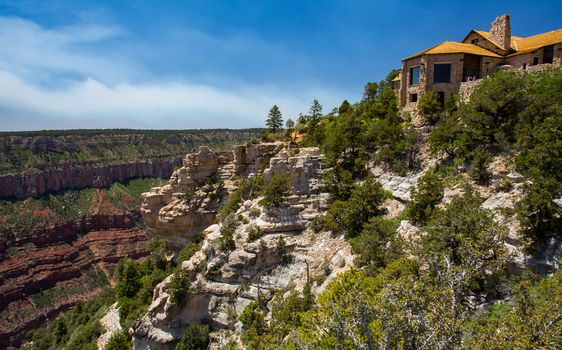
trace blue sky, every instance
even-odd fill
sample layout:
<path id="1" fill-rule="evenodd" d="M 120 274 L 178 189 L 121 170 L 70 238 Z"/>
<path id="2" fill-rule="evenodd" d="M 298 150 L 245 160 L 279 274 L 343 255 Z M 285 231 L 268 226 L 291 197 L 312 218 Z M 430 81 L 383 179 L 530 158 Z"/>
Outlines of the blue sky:
<path id="1" fill-rule="evenodd" d="M 445 40 L 461 40 L 470 29 L 487 29 L 496 15 L 511 13 L 512 34 L 528 36 L 562 27 L 562 1 L 425 1 L 325 0 L 321 1 L 265 0 L 202 0 L 198 1 L 146 0 L 81 1 L 75 0 L 0 0 L 0 130 L 25 130 L 75 128 L 230 128 L 261 127 L 270 107 L 277 103 L 286 118 L 296 118 L 299 112 L 306 112 L 312 100 L 317 97 L 328 111 L 345 100 L 358 101 L 365 82 L 382 80 L 391 68 L 400 68 L 401 59 Z"/>

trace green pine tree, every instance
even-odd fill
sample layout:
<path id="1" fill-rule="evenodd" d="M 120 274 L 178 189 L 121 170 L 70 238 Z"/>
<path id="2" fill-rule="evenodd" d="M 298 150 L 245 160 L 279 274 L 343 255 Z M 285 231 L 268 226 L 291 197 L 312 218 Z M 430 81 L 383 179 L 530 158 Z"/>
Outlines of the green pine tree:
<path id="1" fill-rule="evenodd" d="M 283 122 L 282 114 L 278 107 L 279 106 L 274 105 L 270 110 L 268 114 L 268 116 L 266 120 L 266 125 L 270 130 L 272 133 L 276 133 L 282 128 Z"/>

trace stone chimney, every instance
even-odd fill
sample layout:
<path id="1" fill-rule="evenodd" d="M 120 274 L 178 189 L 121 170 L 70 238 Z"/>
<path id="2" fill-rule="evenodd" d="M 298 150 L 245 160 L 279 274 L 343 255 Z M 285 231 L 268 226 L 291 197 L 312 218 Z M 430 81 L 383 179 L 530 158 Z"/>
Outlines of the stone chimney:
<path id="1" fill-rule="evenodd" d="M 507 13 L 503 15 L 499 16 L 491 23 L 490 30 L 490 34 L 489 38 L 493 41 L 500 45 L 500 46 L 506 50 L 510 50 L 511 34 L 510 21 L 510 17 Z"/>

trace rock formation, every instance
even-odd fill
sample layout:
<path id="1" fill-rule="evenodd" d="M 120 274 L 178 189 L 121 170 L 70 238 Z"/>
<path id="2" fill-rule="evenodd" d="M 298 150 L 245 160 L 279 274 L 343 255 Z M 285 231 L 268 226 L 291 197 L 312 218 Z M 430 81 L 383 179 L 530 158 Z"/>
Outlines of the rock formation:
<path id="1" fill-rule="evenodd" d="M 234 176 L 245 176 L 256 173 L 282 148 L 281 144 L 270 143 L 268 144 L 253 144 L 237 146 L 230 152 L 213 152 L 204 146 L 200 147 L 197 153 L 188 154 L 183 161 L 183 166 L 173 173 L 168 184 L 162 187 L 153 188 L 150 192 L 142 194 L 143 200 L 141 210 L 145 223 L 152 232 L 167 239 L 173 248 L 180 248 L 193 239 L 195 235 L 213 223 L 219 207 L 227 192 L 220 181 L 225 179 L 225 186 L 229 186 L 229 180 Z"/>
<path id="2" fill-rule="evenodd" d="M 330 232 L 315 233 L 307 227 L 310 222 L 327 208 L 327 194 L 320 192 L 319 180 L 323 171 L 318 149 L 301 149 L 298 154 L 291 156 L 291 151 L 283 150 L 269 160 L 269 167 L 263 172 L 266 183 L 273 175 L 288 174 L 291 178 L 291 194 L 281 205 L 263 208 L 258 199 L 249 200 L 242 204 L 235 215 L 237 222 L 234 237 L 234 249 L 225 249 L 221 245 L 221 237 L 224 223 L 210 225 L 203 232 L 204 239 L 200 250 L 190 260 L 183 262 L 182 268 L 190 277 L 192 285 L 185 305 L 178 305 L 171 300 L 168 289 L 171 275 L 155 288 L 153 301 L 146 315 L 130 330 L 134 336 L 135 349 L 161 348 L 172 350 L 188 324 L 194 322 L 208 322 L 218 338 L 226 329 L 240 329 L 236 318 L 251 301 L 260 298 L 272 299 L 274 291 L 289 288 L 303 288 L 308 276 L 322 276 L 313 288 L 317 293 L 334 275 L 351 266 L 353 257 L 349 245 L 342 236 L 333 236 Z M 246 160 L 247 166 L 240 166 L 234 157 L 235 168 L 247 173 L 259 169 Z M 188 156 L 186 166 L 207 153 L 205 149 L 195 155 Z M 252 230 L 261 232 L 260 237 L 253 241 L 248 236 Z M 168 187 L 177 186 L 178 176 L 173 176 Z M 155 194 L 146 194 L 144 198 L 148 202 Z M 171 201 L 168 205 L 172 207 L 180 203 Z M 254 154 L 246 149 L 242 154 Z M 278 151 L 277 146 L 269 150 Z"/>

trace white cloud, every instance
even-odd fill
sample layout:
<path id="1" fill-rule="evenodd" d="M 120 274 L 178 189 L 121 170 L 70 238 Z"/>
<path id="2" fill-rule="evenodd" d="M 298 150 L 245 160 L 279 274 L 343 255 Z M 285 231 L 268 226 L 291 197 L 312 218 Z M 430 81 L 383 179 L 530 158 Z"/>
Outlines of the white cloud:
<path id="1" fill-rule="evenodd" d="M 131 60 L 120 60 L 116 52 L 108 50 L 95 50 L 96 46 L 109 40 L 126 36 L 126 32 L 117 26 L 107 26 L 92 24 L 82 24 L 53 28 L 47 28 L 40 26 L 34 22 L 15 17 L 0 17 L 0 68 L 4 69 L 19 75 L 30 81 L 52 85 L 70 78 L 88 76 L 92 76 L 105 81 L 116 81 L 132 74 L 134 70 L 142 69 Z"/>
<path id="2" fill-rule="evenodd" d="M 299 112 L 306 112 L 312 99 L 317 98 L 330 108 L 336 105 L 344 94 L 340 91 L 307 87 L 306 82 L 295 82 L 295 86 L 302 87 L 297 91 L 280 91 L 281 87 L 246 84 L 241 83 L 222 87 L 200 84 L 182 79 L 172 81 L 150 80 L 150 67 L 145 67 L 133 52 L 104 50 L 103 43 L 128 36 L 127 32 L 116 26 L 105 26 L 90 24 L 53 28 L 45 28 L 31 21 L 18 18 L 0 17 L 0 130 L 27 130 L 65 128 L 115 127 L 138 128 L 215 128 L 220 127 L 237 128 L 262 126 L 265 116 L 272 105 L 277 103 L 286 117 L 295 118 Z M 248 45 L 247 41 L 235 37 L 234 41 L 223 45 Z"/>
<path id="3" fill-rule="evenodd" d="M 72 127 L 108 127 L 149 128 L 216 128 L 220 127 L 237 128 L 263 126 L 263 122 L 269 108 L 274 104 L 279 105 L 285 116 L 295 118 L 299 112 L 306 112 L 310 101 L 289 94 L 285 94 L 268 87 L 247 87 L 238 91 L 224 91 L 209 86 L 172 83 L 153 85 L 133 85 L 124 83 L 111 87 L 91 78 L 60 90 L 49 90 L 37 87 L 8 72 L 0 71 L 0 105 L 5 112 L 0 112 L 0 128 L 6 130 L 15 130 Z M 315 91 L 318 98 L 322 101 L 337 102 L 336 96 L 328 91 L 322 92 Z M 29 124 L 28 120 L 16 116 L 26 116 L 34 124 Z M 310 96 L 311 92 L 303 92 L 303 96 Z"/>

